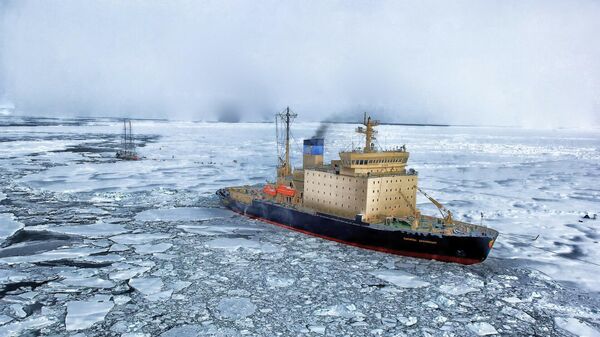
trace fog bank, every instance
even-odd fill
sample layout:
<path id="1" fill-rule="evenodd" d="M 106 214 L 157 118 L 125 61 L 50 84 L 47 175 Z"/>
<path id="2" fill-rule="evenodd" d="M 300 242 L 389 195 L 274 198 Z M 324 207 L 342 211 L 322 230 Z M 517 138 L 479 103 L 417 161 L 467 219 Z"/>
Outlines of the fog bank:
<path id="1" fill-rule="evenodd" d="M 233 119 L 250 120 L 268 119 L 287 104 L 300 114 L 300 120 L 360 119 L 363 111 L 373 112 L 378 118 L 389 122 L 512 125 L 543 127 L 582 127 L 600 123 L 600 1 L 180 1 L 77 1 L 73 0 L 23 1 L 0 0 L 0 98 L 13 102 L 21 113 L 37 115 L 130 116 L 201 120 Z"/>

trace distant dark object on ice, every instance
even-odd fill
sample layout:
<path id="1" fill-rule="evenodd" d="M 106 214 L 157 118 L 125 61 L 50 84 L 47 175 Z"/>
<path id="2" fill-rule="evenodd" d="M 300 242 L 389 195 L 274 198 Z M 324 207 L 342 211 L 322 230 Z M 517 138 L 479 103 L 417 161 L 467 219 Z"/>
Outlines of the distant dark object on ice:
<path id="1" fill-rule="evenodd" d="M 123 122 L 123 131 L 121 143 L 121 148 L 117 151 L 116 156 L 117 159 L 126 160 L 139 160 L 140 158 L 135 149 L 135 144 L 133 140 L 132 128 L 131 124 L 131 120 L 125 119 Z"/>
<path id="2" fill-rule="evenodd" d="M 597 214 L 593 214 L 591 217 L 589 214 L 590 213 L 586 214 L 581 218 L 584 219 L 589 220 L 587 219 L 596 220 L 597 218 Z"/>

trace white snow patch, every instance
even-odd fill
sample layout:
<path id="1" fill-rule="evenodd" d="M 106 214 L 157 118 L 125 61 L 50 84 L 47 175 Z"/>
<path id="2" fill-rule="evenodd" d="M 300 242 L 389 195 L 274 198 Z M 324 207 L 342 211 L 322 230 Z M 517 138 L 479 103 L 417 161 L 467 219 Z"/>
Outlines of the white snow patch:
<path id="1" fill-rule="evenodd" d="M 486 322 L 475 322 L 467 324 L 467 328 L 473 332 L 480 336 L 494 335 L 498 333 L 496 329 L 490 324 Z"/>
<path id="2" fill-rule="evenodd" d="M 417 288 L 426 287 L 430 285 L 430 283 L 423 281 L 416 276 L 406 272 L 399 270 L 376 270 L 369 273 L 373 275 L 388 282 L 402 288 Z"/>
<path id="3" fill-rule="evenodd" d="M 93 297 L 84 301 L 71 301 L 67 302 L 67 313 L 65 321 L 66 329 L 68 331 L 87 329 L 97 322 L 103 321 L 108 312 L 113 308 L 114 304 L 110 299 L 110 296 L 106 295 L 96 295 Z"/>
<path id="4" fill-rule="evenodd" d="M 248 298 L 232 297 L 224 298 L 220 300 L 217 306 L 217 309 L 222 317 L 236 320 L 238 319 L 242 319 L 251 315 L 256 311 L 256 307 Z"/>
<path id="5" fill-rule="evenodd" d="M 147 222 L 162 221 L 166 222 L 185 221 L 200 221 L 218 218 L 230 217 L 236 214 L 231 211 L 225 209 L 215 208 L 206 208 L 184 207 L 179 208 L 163 209 L 155 209 L 147 210 L 139 213 L 134 217 L 138 221 Z"/>
<path id="6" fill-rule="evenodd" d="M 556 325 L 562 329 L 567 331 L 577 336 L 584 337 L 600 337 L 600 332 L 588 324 L 576 318 L 570 317 L 556 317 L 554 320 Z"/>

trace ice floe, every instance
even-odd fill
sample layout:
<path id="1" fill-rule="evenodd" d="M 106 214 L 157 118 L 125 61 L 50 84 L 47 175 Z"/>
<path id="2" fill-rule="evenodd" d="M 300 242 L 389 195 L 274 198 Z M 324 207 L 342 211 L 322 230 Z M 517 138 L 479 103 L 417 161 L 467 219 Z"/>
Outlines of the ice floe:
<path id="1" fill-rule="evenodd" d="M 226 298 L 222 298 L 217 305 L 217 309 L 221 317 L 226 318 L 237 320 L 238 319 L 242 319 L 251 315 L 256 311 L 256 306 L 248 298 L 234 297 L 230 297 Z"/>
<path id="2" fill-rule="evenodd" d="M 222 223 L 210 223 L 212 224 L 194 225 L 186 224 L 182 225 L 178 225 L 177 227 L 189 233 L 197 234 L 205 236 L 214 236 L 228 234 L 251 235 L 263 231 L 264 229 L 259 227 L 255 227 L 238 225 L 234 225 Z"/>
<path id="3" fill-rule="evenodd" d="M 133 246 L 137 254 L 144 254 L 161 253 L 166 251 L 172 247 L 173 245 L 169 243 L 160 243 L 158 244 L 151 244 L 135 245 Z"/>
<path id="4" fill-rule="evenodd" d="M 403 288 L 415 288 L 426 287 L 430 285 L 430 283 L 422 280 L 416 276 L 401 270 L 395 270 L 376 270 L 369 273 L 379 278 L 397 286 Z"/>
<path id="5" fill-rule="evenodd" d="M 31 263 L 47 261 L 52 261 L 70 259 L 79 259 L 88 257 L 91 255 L 106 252 L 105 248 L 99 248 L 82 246 L 82 247 L 61 248 L 33 255 L 25 256 L 12 256 L 0 258 L 0 264 L 4 263 L 9 264 L 22 263 L 26 262 Z"/>
<path id="6" fill-rule="evenodd" d="M 110 237 L 111 240 L 119 244 L 131 244 L 136 245 L 148 243 L 158 240 L 170 238 L 170 235 L 157 233 L 140 233 L 136 234 L 124 234 Z"/>
<path id="7" fill-rule="evenodd" d="M 140 277 L 138 278 L 134 278 L 129 281 L 129 285 L 141 293 L 145 295 L 150 295 L 158 293 L 162 290 L 164 284 L 161 278 L 153 277 Z"/>
<path id="8" fill-rule="evenodd" d="M 112 280 L 122 281 L 123 280 L 128 280 L 136 276 L 141 275 L 151 269 L 151 267 L 141 266 L 137 267 L 129 265 L 119 266 L 124 269 L 111 272 L 108 277 Z"/>
<path id="9" fill-rule="evenodd" d="M 600 337 L 600 332 L 587 323 L 576 318 L 572 317 L 556 317 L 554 320 L 557 325 L 562 329 L 567 331 L 577 336 L 584 337 Z"/>
<path id="10" fill-rule="evenodd" d="M 86 329 L 90 327 L 95 323 L 103 321 L 105 317 L 113 307 L 114 303 L 110 300 L 110 296 L 106 295 L 96 295 L 86 300 L 76 301 L 71 301 L 67 302 L 67 314 L 65 320 L 66 331 L 70 331 Z"/>
<path id="11" fill-rule="evenodd" d="M 99 223 L 84 225 L 72 225 L 58 226 L 50 227 L 49 230 L 60 233 L 83 236 L 93 238 L 98 238 L 117 235 L 120 234 L 125 233 L 129 231 L 123 225 L 117 224 L 99 222 Z"/>
<path id="12" fill-rule="evenodd" d="M 467 328 L 476 334 L 480 336 L 494 335 L 498 333 L 496 329 L 490 324 L 486 322 L 475 322 L 467 324 Z"/>
<path id="13" fill-rule="evenodd" d="M 353 304 L 342 305 L 344 304 L 334 305 L 326 308 L 315 310 L 314 314 L 318 316 L 327 316 L 349 318 L 364 317 L 365 315 L 357 310 L 356 306 Z"/>
<path id="14" fill-rule="evenodd" d="M 16 221 L 14 215 L 10 213 L 0 213 L 0 244 L 2 244 L 5 239 L 24 227 L 23 223 Z"/>
<path id="15" fill-rule="evenodd" d="M 250 252 L 263 253 L 275 253 L 281 251 L 281 248 L 275 245 L 270 243 L 266 243 L 248 239 L 242 238 L 218 238 L 208 241 L 206 244 L 207 247 L 215 249 L 221 249 L 225 250 L 234 251 L 240 249 L 245 249 Z"/>
<path id="16" fill-rule="evenodd" d="M 26 330 L 40 329 L 44 327 L 49 326 L 55 323 L 55 320 L 41 315 L 31 316 L 21 321 L 13 321 L 7 324 L 0 327 L 0 336 L 6 337 L 10 337 L 23 336 L 23 332 L 28 331 Z"/>
<path id="17" fill-rule="evenodd" d="M 154 209 L 148 210 L 138 213 L 135 217 L 136 221 L 149 222 L 153 222 L 158 221 L 169 222 L 186 221 L 184 222 L 195 221 L 202 221 L 212 219 L 230 217 L 236 214 L 231 211 L 219 208 L 205 208 L 183 207 L 178 208 L 162 209 Z"/>

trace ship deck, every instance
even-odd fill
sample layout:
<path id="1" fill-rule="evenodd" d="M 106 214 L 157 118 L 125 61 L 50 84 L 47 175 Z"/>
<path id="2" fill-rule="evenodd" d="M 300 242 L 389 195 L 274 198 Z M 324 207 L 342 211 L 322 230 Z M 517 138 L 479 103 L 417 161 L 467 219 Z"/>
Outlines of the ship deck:
<path id="1" fill-rule="evenodd" d="M 277 201 L 265 198 L 262 192 L 262 186 L 241 186 L 239 187 L 230 187 L 229 190 L 235 190 L 248 196 L 249 200 L 257 200 L 282 207 L 294 209 L 303 212 L 336 219 L 346 221 L 350 224 L 368 226 L 381 230 L 390 231 L 401 231 L 413 233 L 422 233 L 426 234 L 459 236 L 472 237 L 490 237 L 494 239 L 500 234 L 495 230 L 487 227 L 454 220 L 453 225 L 449 226 L 443 223 L 443 219 L 432 216 L 422 215 L 419 220 L 419 224 L 415 229 L 411 225 L 413 217 L 404 217 L 396 218 L 369 223 L 358 223 L 354 219 L 344 218 L 334 215 L 317 212 L 314 210 L 298 205 L 277 202 Z"/>

